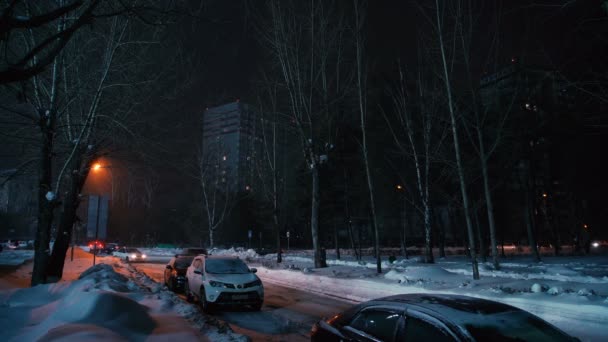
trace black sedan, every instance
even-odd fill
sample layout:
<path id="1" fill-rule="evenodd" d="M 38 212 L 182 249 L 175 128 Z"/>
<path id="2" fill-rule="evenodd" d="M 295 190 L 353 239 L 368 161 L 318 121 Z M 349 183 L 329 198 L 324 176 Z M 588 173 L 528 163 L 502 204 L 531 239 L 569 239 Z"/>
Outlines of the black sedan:
<path id="1" fill-rule="evenodd" d="M 487 300 L 463 296 L 446 295 L 405 294 L 377 299 L 360 304 L 327 320 L 316 323 L 311 330 L 311 341 L 424 341 L 428 342 L 455 341 L 490 341 L 494 342 L 511 341 L 579 341 L 545 321 L 523 310 L 504 304 Z"/>
<path id="2" fill-rule="evenodd" d="M 164 281 L 168 288 L 173 291 L 183 291 L 186 278 L 186 271 L 192 262 L 194 256 L 181 255 L 177 255 L 172 258 L 166 266 L 164 273 Z"/>

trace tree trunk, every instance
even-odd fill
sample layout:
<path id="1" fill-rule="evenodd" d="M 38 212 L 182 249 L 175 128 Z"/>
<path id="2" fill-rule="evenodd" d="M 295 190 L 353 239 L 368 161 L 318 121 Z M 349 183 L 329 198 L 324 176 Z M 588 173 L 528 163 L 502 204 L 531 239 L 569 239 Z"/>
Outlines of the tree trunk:
<path id="1" fill-rule="evenodd" d="M 209 249 L 214 248 L 214 228 L 209 228 Z"/>
<path id="2" fill-rule="evenodd" d="M 436 0 L 436 10 L 438 26 L 439 42 L 442 60 L 444 82 L 448 98 L 448 108 L 450 116 L 452 134 L 457 166 L 458 175 L 463 203 L 463 207 L 468 235 L 472 267 L 473 279 L 478 280 L 479 278 L 479 272 L 474 240 L 474 234 L 469 211 L 469 204 L 463 167 L 462 165 L 457 127 L 457 122 L 454 110 L 454 104 L 452 98 L 451 85 L 449 80 L 448 67 L 444 46 L 443 39 L 439 5 L 439 0 Z"/>
<path id="3" fill-rule="evenodd" d="M 485 199 L 489 226 L 491 250 L 493 265 L 495 270 L 500 269 L 498 254 L 495 222 L 494 213 L 493 202 L 490 189 L 488 172 L 482 133 L 480 129 L 478 129 L 478 137 L 480 152 L 480 157 Z"/>
<path id="4" fill-rule="evenodd" d="M 339 243 L 338 228 L 336 223 L 334 221 L 334 240 L 336 255 L 337 260 L 339 260 L 341 259 L 340 252 Z"/>
<path id="5" fill-rule="evenodd" d="M 524 212 L 524 218 L 526 222 L 526 226 L 529 244 L 532 253 L 536 262 L 540 262 L 541 260 L 536 241 L 534 231 L 534 223 L 532 215 L 531 203 L 530 196 L 527 190 L 524 190 L 525 197 Z"/>
<path id="6" fill-rule="evenodd" d="M 78 172 L 73 172 L 69 174 L 69 182 L 66 194 L 63 200 L 63 207 L 59 222 L 57 234 L 47 270 L 47 281 L 52 282 L 58 282 L 62 277 L 65 259 L 72 237 L 73 227 L 76 217 L 76 211 L 79 205 L 80 199 L 79 195 L 82 188 L 88 172 L 88 163 L 84 168 L 80 168 L 81 160 L 80 154 L 77 153 L 74 157 L 69 170 L 78 170 Z"/>
<path id="7" fill-rule="evenodd" d="M 49 248 L 51 227 L 53 220 L 53 212 L 55 204 L 55 195 L 52 191 L 52 158 L 54 138 L 55 115 L 48 111 L 41 111 L 40 116 L 40 127 L 42 133 L 39 172 L 38 203 L 38 216 L 37 229 L 35 243 L 35 249 L 34 262 L 31 283 L 32 286 L 46 283 L 46 278 L 49 256 L 50 252 Z"/>
<path id="8" fill-rule="evenodd" d="M 277 245 L 277 263 L 281 263 L 282 261 L 282 252 L 281 233 L 281 229 L 278 222 L 278 216 L 275 210 L 274 219 L 276 229 Z"/>
<path id="9" fill-rule="evenodd" d="M 487 250 L 484 237 L 482 233 L 482 229 L 478 215 L 478 211 L 476 207 L 474 210 L 474 219 L 475 223 L 478 242 L 479 248 L 479 253 L 483 263 L 487 262 Z"/>
<path id="10" fill-rule="evenodd" d="M 407 215 L 406 208 L 407 210 L 405 196 L 404 199 L 404 203 L 402 221 L 403 219 L 403 227 L 401 231 L 400 238 L 402 254 L 405 259 L 408 259 L 407 246 L 406 242 L 407 232 Z"/>
<path id="11" fill-rule="evenodd" d="M 276 173 L 275 171 L 274 180 L 274 185 L 273 208 L 273 221 L 275 226 L 277 241 L 277 263 L 282 263 L 282 254 L 281 231 L 281 227 L 279 223 L 278 204 L 278 198 Z"/>
<path id="12" fill-rule="evenodd" d="M 429 203 L 425 203 L 424 208 L 424 215 L 425 237 L 425 263 L 434 263 L 434 258 L 432 248 L 432 238 L 431 215 L 431 209 Z"/>
<path id="13" fill-rule="evenodd" d="M 355 242 L 352 225 L 349 218 L 347 217 L 348 222 L 347 223 L 348 232 L 349 236 L 350 244 L 356 259 L 358 262 L 360 259 L 360 254 L 359 254 L 355 244 Z"/>
<path id="14" fill-rule="evenodd" d="M 348 183 L 347 172 L 344 167 L 344 182 L 345 180 L 344 187 L 344 207 L 346 223 L 351 247 L 356 258 L 356 260 L 361 261 L 360 255 L 357 250 L 355 243 L 353 231 L 352 224 L 350 217 L 348 201 L 349 192 L 348 191 Z"/>
<path id="15" fill-rule="evenodd" d="M 320 197 L 320 184 L 319 165 L 314 165 L 312 169 L 312 206 L 311 215 L 311 233 L 313 246 L 314 256 L 314 263 L 316 268 L 326 267 L 326 261 L 323 257 L 321 251 L 321 247 L 319 239 L 319 219 Z"/>
<path id="16" fill-rule="evenodd" d="M 445 240 L 446 224 L 445 220 L 441 219 L 441 224 L 438 225 L 439 231 L 439 255 L 441 259 L 445 259 L 446 258 L 445 249 Z M 445 216 L 441 215 L 442 219 Z"/>
<path id="17" fill-rule="evenodd" d="M 366 115 L 367 111 L 366 104 L 367 89 L 366 87 L 367 75 L 363 59 L 364 48 L 363 41 L 361 34 L 362 24 L 360 20 L 358 2 L 355 0 L 356 32 L 356 51 L 357 73 L 357 84 L 361 132 L 362 134 L 362 151 L 366 173 L 372 219 L 372 226 L 374 234 L 374 243 L 377 271 L 377 273 L 382 273 L 379 239 L 379 234 L 373 185 L 369 162 L 367 143 L 366 120 Z"/>

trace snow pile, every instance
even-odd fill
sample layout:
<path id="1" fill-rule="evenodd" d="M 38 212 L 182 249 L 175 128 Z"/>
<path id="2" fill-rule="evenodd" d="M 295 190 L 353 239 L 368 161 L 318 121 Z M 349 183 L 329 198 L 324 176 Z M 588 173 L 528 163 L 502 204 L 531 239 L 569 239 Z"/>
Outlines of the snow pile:
<path id="1" fill-rule="evenodd" d="M 199 312 L 195 306 L 186 303 L 171 292 L 162 290 L 162 286 L 144 275 L 137 272 L 129 265 L 119 263 L 112 265 L 98 264 L 83 271 L 77 280 L 62 282 L 0 292 L 0 328 L 6 341 L 65 340 L 108 341 L 106 340 L 153 341 L 177 340 L 182 341 L 198 341 L 206 337 L 212 340 L 243 341 L 246 337 L 236 334 Z"/>
<path id="2" fill-rule="evenodd" d="M 247 260 L 251 260 L 261 258 L 253 249 L 247 249 L 239 247 L 236 248 L 232 247 L 229 249 L 221 249 L 213 248 L 207 252 L 211 255 L 221 255 L 236 256 L 242 259 Z M 274 255 L 276 259 L 276 254 L 274 254 Z"/>

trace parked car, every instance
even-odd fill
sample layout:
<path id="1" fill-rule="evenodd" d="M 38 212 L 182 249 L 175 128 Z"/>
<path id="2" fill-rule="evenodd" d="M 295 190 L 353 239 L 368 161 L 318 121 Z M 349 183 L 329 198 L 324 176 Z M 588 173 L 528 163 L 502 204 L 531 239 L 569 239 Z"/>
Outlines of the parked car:
<path id="1" fill-rule="evenodd" d="M 328 320 L 322 320 L 313 326 L 311 332 L 311 341 L 419 341 L 423 340 L 436 342 L 449 341 L 576 341 L 576 339 L 541 319 L 523 310 L 504 304 L 488 300 L 463 296 L 452 295 L 404 294 L 377 299 L 362 303 Z"/>
<path id="2" fill-rule="evenodd" d="M 188 268 L 191 264 L 195 256 L 177 255 L 172 258 L 166 266 L 164 273 L 164 281 L 169 289 L 175 292 L 184 290 L 184 286 L 186 279 L 186 273 Z"/>
<path id="3" fill-rule="evenodd" d="M 185 293 L 188 301 L 192 301 L 197 298 L 204 312 L 209 312 L 216 307 L 233 305 L 250 306 L 257 311 L 261 309 L 264 297 L 264 290 L 262 282 L 255 274 L 258 270 L 248 267 L 239 257 L 223 256 L 209 256 L 199 255 L 194 258 L 186 273 Z"/>
<path id="4" fill-rule="evenodd" d="M 120 249 L 120 246 L 116 243 L 107 243 L 103 249 L 101 251 L 102 253 L 110 255 L 113 255 L 114 252 Z"/>
<path id="5" fill-rule="evenodd" d="M 113 252 L 113 256 L 117 257 L 128 262 L 140 262 L 144 261 L 148 257 L 147 256 L 135 248 L 122 247 L 117 250 Z"/>
<path id="6" fill-rule="evenodd" d="M 99 254 L 104 248 L 105 247 L 105 243 L 103 241 L 99 240 L 92 240 L 87 244 L 91 253 L 95 253 Z"/>

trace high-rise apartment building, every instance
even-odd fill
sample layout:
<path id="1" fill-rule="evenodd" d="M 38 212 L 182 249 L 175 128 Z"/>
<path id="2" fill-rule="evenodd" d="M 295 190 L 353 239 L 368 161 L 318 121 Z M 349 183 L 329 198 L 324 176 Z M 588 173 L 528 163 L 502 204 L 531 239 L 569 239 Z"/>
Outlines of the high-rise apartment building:
<path id="1" fill-rule="evenodd" d="M 215 181 L 225 184 L 228 191 L 250 191 L 255 175 L 254 155 L 261 146 L 255 112 L 246 104 L 236 101 L 223 105 L 206 109 L 203 115 L 203 136 L 202 163 L 208 174 Z"/>

